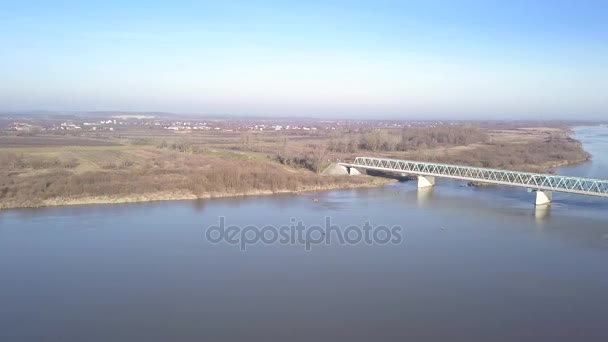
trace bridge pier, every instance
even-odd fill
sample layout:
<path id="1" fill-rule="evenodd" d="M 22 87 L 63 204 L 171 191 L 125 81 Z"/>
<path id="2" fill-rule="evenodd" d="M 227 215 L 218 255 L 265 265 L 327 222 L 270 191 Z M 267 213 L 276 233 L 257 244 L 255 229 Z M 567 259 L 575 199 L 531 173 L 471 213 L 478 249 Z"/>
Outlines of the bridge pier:
<path id="1" fill-rule="evenodd" d="M 537 190 L 536 193 L 536 201 L 535 203 L 537 206 L 550 204 L 552 200 L 552 192 L 548 191 Z"/>
<path id="2" fill-rule="evenodd" d="M 435 185 L 435 177 L 429 176 L 418 176 L 418 188 L 424 188 L 431 187 Z"/>

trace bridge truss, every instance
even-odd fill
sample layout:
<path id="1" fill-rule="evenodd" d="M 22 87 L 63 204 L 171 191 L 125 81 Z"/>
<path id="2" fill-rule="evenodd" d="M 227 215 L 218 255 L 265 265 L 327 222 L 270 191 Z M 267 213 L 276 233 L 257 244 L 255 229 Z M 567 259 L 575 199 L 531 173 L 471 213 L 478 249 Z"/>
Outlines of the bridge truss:
<path id="1" fill-rule="evenodd" d="M 358 168 L 422 176 L 439 177 L 494 184 L 521 187 L 536 190 L 562 192 L 604 197 L 608 197 L 608 180 L 593 179 L 580 177 L 574 177 L 494 169 L 424 162 L 370 157 L 356 157 L 353 163 L 342 165 Z"/>

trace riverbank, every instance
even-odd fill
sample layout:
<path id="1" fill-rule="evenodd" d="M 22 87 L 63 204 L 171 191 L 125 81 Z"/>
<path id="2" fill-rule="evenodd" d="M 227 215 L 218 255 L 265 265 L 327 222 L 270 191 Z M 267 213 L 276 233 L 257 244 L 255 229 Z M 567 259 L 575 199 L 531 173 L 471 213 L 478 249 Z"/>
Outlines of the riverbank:
<path id="1" fill-rule="evenodd" d="M 198 154 L 169 151 L 147 147 L 125 148 L 80 148 L 66 149 L 59 152 L 55 149 L 52 158 L 47 150 L 43 156 L 38 152 L 2 155 L 0 165 L 10 170 L 3 170 L 0 182 L 0 209 L 70 205 L 180 200 L 293 193 L 376 186 L 388 183 L 392 180 L 367 176 L 323 176 L 308 170 L 288 167 L 268 159 L 239 154 L 224 153 L 220 156 L 206 153 Z M 102 167 L 111 161 L 116 166 L 112 168 Z M 95 169 L 100 163 L 102 168 Z"/>
<path id="2" fill-rule="evenodd" d="M 344 184 L 332 186 L 312 187 L 295 190 L 262 191 L 261 190 L 231 193 L 214 192 L 201 195 L 196 195 L 186 192 L 170 192 L 172 191 L 150 193 L 128 196 L 91 196 L 79 198 L 55 198 L 44 201 L 35 205 L 25 205 L 10 207 L 0 207 L 0 210 L 23 208 L 33 208 L 59 206 L 76 205 L 111 204 L 137 203 L 144 202 L 172 201 L 206 199 L 258 196 L 265 196 L 285 194 L 298 194 L 343 189 L 375 187 L 390 183 L 396 182 L 396 180 L 380 178 L 368 176 L 356 176 L 366 178 L 366 183 L 350 184 Z"/>
<path id="3" fill-rule="evenodd" d="M 302 166 L 308 159 L 283 159 L 253 151 L 233 151 L 222 149 L 199 148 L 191 145 L 187 149 L 178 144 L 173 148 L 146 145 L 74 146 L 19 148 L 0 148 L 0 209 L 47 206 L 180 200 L 306 192 L 382 185 L 395 180 L 365 176 L 350 177 L 340 176 L 323 176 Z M 359 151 L 358 154 L 376 156 L 536 172 L 550 172 L 556 167 L 588 161 L 590 155 L 583 150 L 581 143 L 571 138 L 567 129 L 539 127 L 502 130 L 488 130 L 488 140 L 485 144 L 473 143 L 465 146 L 437 147 L 405 152 L 377 153 Z"/>

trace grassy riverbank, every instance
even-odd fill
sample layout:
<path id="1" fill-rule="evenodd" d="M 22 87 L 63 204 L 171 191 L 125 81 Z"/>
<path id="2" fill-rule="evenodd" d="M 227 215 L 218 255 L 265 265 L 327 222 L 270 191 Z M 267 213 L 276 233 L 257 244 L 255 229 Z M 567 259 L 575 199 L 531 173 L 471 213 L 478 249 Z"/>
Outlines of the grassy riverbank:
<path id="1" fill-rule="evenodd" d="M 75 198 L 67 198 L 57 197 L 49 199 L 30 205 L 21 205 L 8 208 L 42 207 L 72 205 L 103 204 L 114 204 L 144 202 L 167 201 L 186 200 L 207 199 L 233 197 L 256 196 L 260 196 L 284 194 L 297 194 L 305 192 L 324 191 L 339 189 L 359 188 L 379 186 L 391 182 L 396 182 L 394 180 L 370 177 L 363 176 L 367 179 L 362 182 L 359 176 L 359 181 L 353 182 L 343 182 L 332 184 L 317 186 L 305 186 L 298 190 L 291 190 L 285 189 L 273 191 L 269 190 L 254 190 L 239 192 L 209 192 L 201 195 L 197 195 L 188 191 L 171 191 L 151 192 L 140 194 L 125 195 L 93 196 L 86 196 Z"/>
<path id="2" fill-rule="evenodd" d="M 367 176 L 355 177 L 325 177 L 308 170 L 287 167 L 259 155 L 227 152 L 184 153 L 148 146 L 100 146 L 94 147 L 31 148 L 1 152 L 0 159 L 2 178 L 0 185 L 0 208 L 33 207 L 59 205 L 99 203 L 117 203 L 255 195 L 336 189 L 379 185 L 391 181 Z"/>

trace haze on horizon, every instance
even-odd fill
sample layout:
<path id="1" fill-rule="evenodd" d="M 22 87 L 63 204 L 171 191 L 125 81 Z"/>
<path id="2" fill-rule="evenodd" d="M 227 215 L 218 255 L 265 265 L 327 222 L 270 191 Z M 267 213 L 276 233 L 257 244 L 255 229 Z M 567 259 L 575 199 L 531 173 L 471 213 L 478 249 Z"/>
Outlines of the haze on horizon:
<path id="1" fill-rule="evenodd" d="M 0 110 L 51 110 L 74 111 L 94 110 L 159 111 L 211 114 L 249 115 L 418 118 L 424 116 L 452 119 L 605 119 L 608 109 L 608 1 L 322 1 L 283 2 L 279 1 L 173 1 L 163 3 L 107 0 L 102 2 L 62 1 L 24 1 L 5 3 L 0 8 Z"/>

